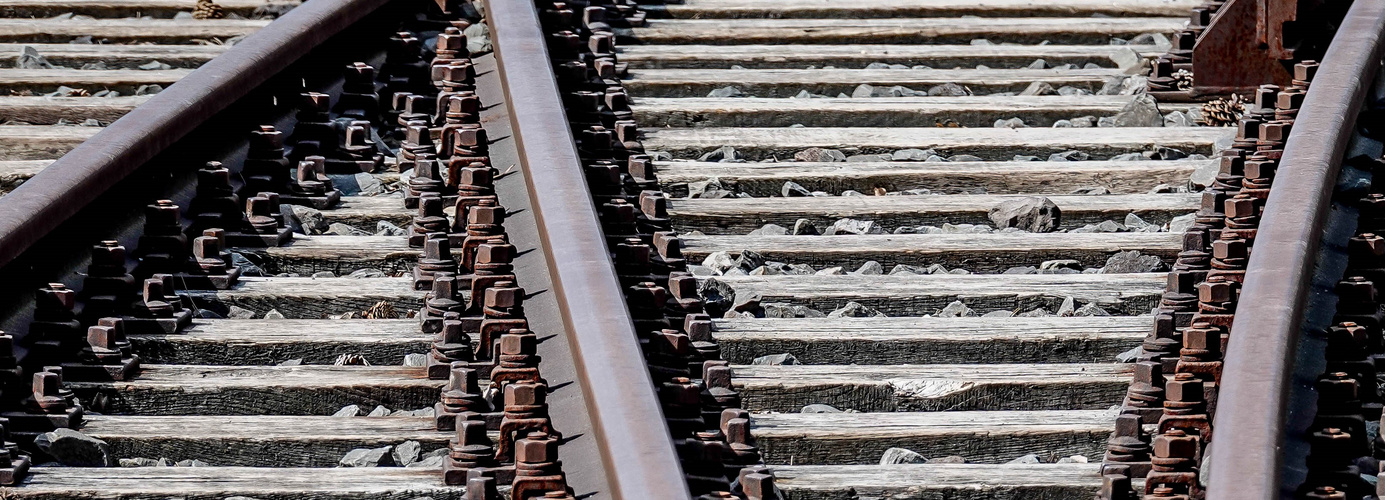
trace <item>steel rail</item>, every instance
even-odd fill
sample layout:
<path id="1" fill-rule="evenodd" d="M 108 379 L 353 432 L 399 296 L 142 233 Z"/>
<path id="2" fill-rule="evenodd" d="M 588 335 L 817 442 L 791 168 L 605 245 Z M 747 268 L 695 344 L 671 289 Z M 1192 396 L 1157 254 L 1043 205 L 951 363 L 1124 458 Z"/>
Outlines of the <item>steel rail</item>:
<path id="1" fill-rule="evenodd" d="M 385 5 L 390 0 L 309 0 L 250 36 L 97 133 L 0 200 L 0 266 L 9 263 L 59 225 L 171 145 L 337 33 Z"/>
<path id="2" fill-rule="evenodd" d="M 1286 411 L 1297 348 L 1322 233 L 1342 160 L 1357 116 L 1385 50 L 1385 1 L 1356 1 L 1344 19 L 1313 80 L 1288 139 L 1261 220 L 1230 335 L 1215 418 L 1216 439 L 1209 453 L 1207 498 L 1218 500 L 1262 500 L 1281 497 L 1282 453 L 1286 438 Z"/>
<path id="3" fill-rule="evenodd" d="M 687 500 L 691 497 L 634 329 L 587 183 L 550 61 L 538 13 L 532 0 L 485 0 L 486 16 L 516 143 L 557 298 L 585 396 L 613 498 L 629 500 Z"/>

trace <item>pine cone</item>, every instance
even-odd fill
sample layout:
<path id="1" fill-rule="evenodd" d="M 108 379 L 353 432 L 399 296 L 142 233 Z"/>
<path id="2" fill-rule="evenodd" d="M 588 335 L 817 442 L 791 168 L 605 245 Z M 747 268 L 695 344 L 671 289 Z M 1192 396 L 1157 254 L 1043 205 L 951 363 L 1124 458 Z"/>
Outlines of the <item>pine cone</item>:
<path id="1" fill-rule="evenodd" d="M 1202 118 L 1205 125 L 1212 126 L 1231 126 L 1237 124 L 1240 120 L 1244 110 L 1243 100 L 1239 94 L 1232 94 L 1226 99 L 1216 99 L 1203 104 L 1202 109 Z"/>
<path id="2" fill-rule="evenodd" d="M 194 19 L 221 19 L 225 17 L 225 12 L 223 7 L 215 3 L 211 0 L 197 0 L 196 6 L 193 12 Z"/>
<path id="3" fill-rule="evenodd" d="M 1171 76 L 1174 80 L 1176 89 L 1182 91 L 1191 90 L 1194 84 L 1192 72 L 1185 69 L 1179 69 Z"/>

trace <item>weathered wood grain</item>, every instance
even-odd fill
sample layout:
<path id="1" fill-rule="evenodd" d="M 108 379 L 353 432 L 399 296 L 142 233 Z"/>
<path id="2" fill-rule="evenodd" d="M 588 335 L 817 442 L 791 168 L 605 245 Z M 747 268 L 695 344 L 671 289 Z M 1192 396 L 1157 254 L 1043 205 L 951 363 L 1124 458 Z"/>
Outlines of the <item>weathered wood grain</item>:
<path id="1" fill-rule="evenodd" d="M 765 411 L 796 413 L 807 404 L 828 404 L 844 410 L 851 409 L 864 412 L 997 410 L 1103 410 L 1120 403 L 1127 390 L 1131 374 L 1130 365 L 1118 364 L 1044 364 L 825 365 L 733 365 L 733 384 L 741 393 L 744 408 L 754 412 Z"/>
<path id="2" fill-rule="evenodd" d="M 752 416 L 752 434 L 767 464 L 878 464 L 884 451 L 892 447 L 906 448 L 927 457 L 962 456 L 970 463 L 1002 463 L 1029 454 L 1056 458 L 1082 454 L 1093 461 L 1100 461 L 1115 422 L 1116 412 L 1105 410 L 1059 410 L 1055 411 L 968 411 L 934 412 L 836 413 L 803 414 L 799 413 L 757 414 Z"/>
<path id="3" fill-rule="evenodd" d="M 793 181 L 810 190 L 837 194 L 849 189 L 868 194 L 880 187 L 892 192 L 924 188 L 936 193 L 968 194 L 978 191 L 993 194 L 1066 194 L 1078 189 L 1103 187 L 1116 194 L 1143 194 L 1161 184 L 1177 185 L 1185 182 L 1196 168 L 1215 167 L 1215 160 L 1176 160 L 1172 161 L 1099 161 L 1064 162 L 1029 161 L 956 162 L 771 162 L 733 163 L 682 161 L 656 162 L 656 169 L 664 190 L 675 197 L 688 195 L 688 183 L 716 178 L 724 185 L 754 196 L 781 196 L 784 182 Z"/>
<path id="4" fill-rule="evenodd" d="M 94 119 L 107 123 L 115 121 L 139 105 L 148 100 L 151 96 L 124 96 L 111 98 L 79 97 L 9 96 L 0 97 L 0 120 L 38 125 L 50 125 L 62 120 L 73 124 L 82 122 L 88 119 Z M 0 164 L 0 169 L 7 166 Z"/>
<path id="5" fill-rule="evenodd" d="M 1018 17 L 1033 17 L 1152 16 L 1185 17 L 1190 9 L 1197 6 L 1199 2 L 1192 0 L 1159 1 L 1137 0 L 1060 0 L 1046 1 L 1024 0 L 876 0 L 869 2 L 828 2 L 813 0 L 689 0 L 679 4 L 647 5 L 640 6 L 653 14 L 679 18 L 707 19 L 718 18 L 807 18 L 840 17 L 846 18 L 955 16 Z"/>
<path id="6" fill-rule="evenodd" d="M 131 335 L 130 339 L 136 352 L 148 363 L 165 364 L 238 365 L 272 365 L 292 359 L 302 359 L 304 364 L 330 364 L 341 354 L 358 354 L 374 365 L 400 365 L 406 353 L 427 353 L 431 345 L 431 335 L 422 333 L 418 321 L 411 319 L 385 320 L 312 320 L 285 319 L 281 320 L 196 320 L 191 328 L 177 334 Z"/>
<path id="7" fill-rule="evenodd" d="M 11 91 L 29 91 L 35 93 L 51 92 L 62 86 L 86 90 L 92 93 L 102 90 L 112 90 L 131 95 L 141 86 L 155 84 L 167 87 L 190 73 L 191 69 L 149 70 L 130 70 L 122 69 L 100 70 L 58 69 L 0 69 L 0 89 Z"/>
<path id="8" fill-rule="evenodd" d="M 749 364 L 755 357 L 784 353 L 791 353 L 802 364 L 854 364 L 867 365 L 1006 362 L 1011 363 L 1084 363 L 1113 361 L 1117 354 L 1138 346 L 1152 326 L 1152 320 L 1146 316 L 1115 317 L 960 318 L 756 318 L 714 319 L 714 334 L 724 358 L 734 363 Z"/>
<path id="9" fill-rule="evenodd" d="M 954 83 L 965 86 L 978 94 L 1022 91 L 1033 82 L 1044 82 L 1054 87 L 1071 86 L 1090 91 L 1099 90 L 1107 79 L 1124 75 L 1120 69 L 931 69 L 927 70 L 893 69 L 681 69 L 638 69 L 630 71 L 630 78 L 624 82 L 625 88 L 636 96 L 661 97 L 706 97 L 710 91 L 728 86 L 734 86 L 746 94 L 762 98 L 789 98 L 804 90 L 812 93 L 832 96 L 849 95 L 861 84 L 883 87 L 902 86 L 921 91 L 945 83 Z"/>
<path id="10" fill-rule="evenodd" d="M 0 47 L 0 63 L 10 67 L 14 65 L 25 47 L 31 47 L 52 64 L 77 68 L 90 63 L 104 63 L 108 69 L 134 69 L 155 60 L 179 68 L 195 68 L 230 49 L 228 45 L 135 45 L 131 44 L 109 45 L 53 43 L 2 43 Z M 0 12 L 3 12 L 5 2 L 0 1 Z"/>
<path id="11" fill-rule="evenodd" d="M 52 160 L 60 157 L 101 130 L 101 127 L 67 126 L 60 127 L 21 125 L 0 125 L 0 161 L 27 160 Z"/>
<path id="12" fill-rule="evenodd" d="M 416 211 L 405 208 L 402 197 L 381 195 L 383 196 L 345 196 L 338 207 L 322 212 L 326 223 L 343 223 L 372 233 L 376 232 L 376 226 L 379 221 L 387 221 L 401 228 L 408 228 Z"/>
<path id="13" fill-rule="evenodd" d="M 317 235 L 309 236 L 298 234 L 290 244 L 282 247 L 237 249 L 238 252 L 258 256 L 267 273 L 296 273 L 307 276 L 317 272 L 328 271 L 344 277 L 359 269 L 368 268 L 378 269 L 390 275 L 398 275 L 412 269 L 422 249 L 408 247 L 407 238 L 399 236 L 361 236 Z"/>
<path id="14" fill-rule="evenodd" d="M 406 441 L 419 441 L 423 454 L 446 446 L 451 433 L 437 431 L 434 418 L 421 416 L 351 417 L 314 416 L 117 416 L 100 415 L 87 418 L 81 432 L 111 444 L 112 458 L 166 458 L 172 461 L 196 459 L 215 466 L 335 467 L 346 453 L 355 448 L 374 448 L 397 445 Z"/>
<path id="15" fill-rule="evenodd" d="M 989 160 L 1010 160 L 1015 155 L 1032 155 L 1046 157 L 1050 154 L 1073 150 L 1085 152 L 1095 159 L 1108 159 L 1115 155 L 1148 150 L 1161 146 L 1179 149 L 1190 154 L 1212 154 L 1213 142 L 1235 132 L 1224 128 L 1200 127 L 1123 127 L 1078 129 L 1074 128 L 974 128 L 900 127 L 896 128 L 854 127 L 773 128 L 751 127 L 704 127 L 700 128 L 643 128 L 643 146 L 649 150 L 665 151 L 677 158 L 691 159 L 724 146 L 733 146 L 746 160 L 787 159 L 802 150 L 813 147 L 841 149 L 847 155 L 889 153 L 904 148 L 934 149 L 944 155 L 969 154 Z"/>
<path id="16" fill-rule="evenodd" d="M 64 19 L 0 19 L 0 42 L 21 43 L 66 43 L 78 37 L 91 36 L 93 40 L 114 43 L 148 42 L 172 44 L 186 44 L 194 40 L 226 39 L 249 34 L 268 24 L 269 20 L 200 20 L 196 22 L 167 19 L 108 19 L 86 20 Z"/>
<path id="17" fill-rule="evenodd" d="M 630 30 L 617 30 L 617 35 L 644 44 L 790 44 L 817 43 L 846 44 L 915 43 L 969 43 L 971 39 L 985 38 L 997 43 L 1008 42 L 1036 44 L 1045 41 L 1055 44 L 1107 44 L 1112 37 L 1128 38 L 1145 33 L 1170 33 L 1182 28 L 1187 23 L 1184 15 L 1168 18 L 1048 18 L 1044 17 L 978 18 L 804 19 L 704 19 L 650 20 L 647 27 Z"/>
<path id="18" fill-rule="evenodd" d="M 637 121 L 644 127 L 786 127 L 797 124 L 809 127 L 932 127 L 950 120 L 963 127 L 992 127 L 995 121 L 1019 117 L 1030 127 L 1051 127 L 1055 121 L 1085 116 L 1113 116 L 1129 103 L 1130 96 L 1067 96 L 1048 96 L 1005 96 L 858 98 L 764 98 L 758 97 L 724 98 L 691 97 L 679 98 L 645 97 L 637 99 L 632 107 Z M 1164 104 L 1161 112 L 1186 111 L 1190 106 Z"/>
<path id="19" fill-rule="evenodd" d="M 259 318 L 273 308 L 291 319 L 321 319 L 348 312 L 361 312 L 381 301 L 388 301 L 401 313 L 421 307 L 425 292 L 412 290 L 412 277 L 355 279 L 347 278 L 329 278 L 252 277 L 242 278 L 234 290 L 192 291 L 187 292 L 200 307 L 225 315 L 232 305 L 253 311 Z"/>
<path id="20" fill-rule="evenodd" d="M 873 465 L 781 465 L 773 467 L 777 486 L 784 490 L 790 500 L 854 500 L 860 498 L 888 498 L 894 500 L 986 500 L 999 499 L 1088 500 L 1096 494 L 1102 483 L 1098 474 L 1099 464 L 1016 464 L 996 465 L 974 464 L 918 464 L 885 466 Z"/>
<path id="21" fill-rule="evenodd" d="M 833 66 L 845 68 L 862 68 L 872 63 L 903 64 L 909 66 L 924 65 L 936 68 L 973 67 L 978 64 L 999 68 L 1018 68 L 1027 66 L 1037 59 L 1043 59 L 1051 65 L 1072 64 L 1081 67 L 1089 63 L 1109 67 L 1115 66 L 1111 56 L 1124 48 L 1150 56 L 1157 55 L 1166 49 L 1153 45 L 1133 45 L 1121 46 L 1099 45 L 883 45 L 862 44 L 842 45 L 806 45 L 632 45 L 619 48 L 619 59 L 637 69 L 660 68 L 725 68 L 734 65 L 750 68 L 803 68 L 807 66 Z"/>
<path id="22" fill-rule="evenodd" d="M 425 468 L 283 468 L 205 467 L 73 468 L 34 468 L 29 477 L 16 487 L 0 487 L 0 493 L 11 499 L 80 500 L 142 500 L 176 498 L 187 500 L 222 500 L 231 496 L 246 496 L 263 500 L 342 500 L 346 499 L 409 500 L 424 496 L 439 500 L 462 500 L 465 488 L 442 485 L 440 470 Z"/>
<path id="23" fill-rule="evenodd" d="M 778 235 L 774 236 L 690 235 L 682 238 L 684 256 L 698 262 L 715 252 L 727 252 L 737 257 L 745 250 L 757 252 L 769 260 L 794 264 L 807 264 L 817 268 L 837 266 L 853 270 L 868 261 L 877 261 L 887 269 L 902 264 L 927 267 L 932 264 L 941 264 L 948 268 L 962 268 L 975 273 L 1002 272 L 1013 266 L 1038 266 L 1045 261 L 1059 259 L 1075 259 L 1085 267 L 1101 267 L 1111 255 L 1117 252 L 1134 250 L 1161 257 L 1170 264 L 1182 247 L 1182 235 L 1172 233 L 991 233 L 987 234 L 917 234 L 830 236 Z"/>
<path id="24" fill-rule="evenodd" d="M 192 12 L 196 4 L 194 0 L 0 0 L 0 15 L 7 17 L 49 17 L 69 13 L 98 17 L 134 17 L 148 16 L 168 18 L 180 12 Z M 227 12 L 244 16 L 255 15 L 258 8 L 265 7 L 286 8 L 302 3 L 298 0 L 218 0 L 217 4 Z M 184 22 L 205 22 L 188 20 Z"/>
<path id="25" fill-rule="evenodd" d="M 809 306 L 824 311 L 832 311 L 851 300 L 877 309 L 889 316 L 917 316 L 936 313 L 952 301 L 960 300 L 976 311 L 987 312 L 1001 309 L 1020 312 L 1043 306 L 1051 312 L 1068 296 L 1079 305 L 1095 303 L 1113 314 L 1145 315 L 1156 304 L 1166 286 L 1167 273 L 1143 273 L 1139 274 L 965 275 L 852 275 L 830 276 L 808 275 L 723 276 L 698 279 L 704 281 L 714 279 L 729 285 L 737 294 L 759 294 L 763 302 L 785 302 Z"/>
<path id="26" fill-rule="evenodd" d="M 675 227 L 684 232 L 694 230 L 710 234 L 745 234 L 770 222 L 792 229 L 797 219 L 806 218 L 824 230 L 842 217 L 878 222 L 888 233 L 899 227 L 950 224 L 992 224 L 986 215 L 990 209 L 1014 195 L 948 195 L 944 196 L 851 196 L 772 198 L 676 199 L 669 201 L 669 210 Z M 1072 228 L 1109 220 L 1122 221 L 1128 213 L 1134 213 L 1149 223 L 1164 224 L 1174 217 L 1194 212 L 1200 207 L 1200 194 L 1118 195 L 1089 196 L 1083 195 L 1062 195 L 1046 196 L 1061 209 L 1061 228 Z"/>
<path id="27" fill-rule="evenodd" d="M 326 366 L 320 365 L 270 366 L 156 365 L 151 364 L 143 366 L 135 380 L 120 382 L 70 382 L 66 383 L 94 411 L 104 414 L 155 415 L 331 415 L 346 405 L 355 404 L 368 409 L 381 404 L 391 409 L 412 410 L 432 407 L 437 401 L 444 381 L 428 380 L 423 367 L 381 366 Z M 104 401 L 92 398 L 100 394 Z"/>

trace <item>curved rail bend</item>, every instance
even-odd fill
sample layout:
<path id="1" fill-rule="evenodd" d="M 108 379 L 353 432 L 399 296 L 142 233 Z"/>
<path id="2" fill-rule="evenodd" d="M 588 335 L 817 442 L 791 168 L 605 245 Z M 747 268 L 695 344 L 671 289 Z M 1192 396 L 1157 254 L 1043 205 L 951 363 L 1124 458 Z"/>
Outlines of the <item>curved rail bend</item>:
<path id="1" fill-rule="evenodd" d="M 1210 450 L 1208 499 L 1222 500 L 1261 500 L 1280 497 L 1288 402 L 1301 325 L 1304 319 L 1323 225 L 1327 219 L 1333 192 L 1355 120 L 1384 52 L 1385 1 L 1356 1 L 1343 22 L 1302 105 L 1276 175 L 1278 179 L 1266 203 L 1255 245 L 1258 250 L 1251 255 L 1235 321 L 1230 333 L 1215 423 L 1218 443 Z"/>

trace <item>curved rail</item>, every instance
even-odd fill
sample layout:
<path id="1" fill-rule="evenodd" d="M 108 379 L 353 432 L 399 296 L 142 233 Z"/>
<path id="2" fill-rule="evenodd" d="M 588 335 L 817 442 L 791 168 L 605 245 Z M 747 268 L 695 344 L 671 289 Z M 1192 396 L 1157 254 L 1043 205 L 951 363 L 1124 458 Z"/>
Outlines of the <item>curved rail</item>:
<path id="1" fill-rule="evenodd" d="M 221 111 L 337 33 L 385 5 L 390 0 L 310 0 L 237 44 L 232 50 L 204 65 L 78 146 L 15 190 L 0 199 L 0 265 L 7 264 L 48 233 L 146 162 Z"/>
<path id="2" fill-rule="evenodd" d="M 1345 18 L 1305 98 L 1280 162 L 1275 185 L 1266 203 L 1248 268 L 1226 354 L 1215 424 L 1217 435 L 1208 466 L 1209 499 L 1261 500 L 1280 497 L 1287 408 L 1297 349 L 1322 233 L 1342 161 L 1358 113 L 1385 50 L 1385 2 L 1357 0 Z"/>
<path id="3" fill-rule="evenodd" d="M 552 69 L 535 4 L 530 0 L 487 0 L 486 11 L 516 141 L 556 293 L 571 345 L 578 375 L 583 384 L 613 499 L 689 500 L 681 468 L 629 314 L 623 306 L 625 299 L 610 257 Z"/>

